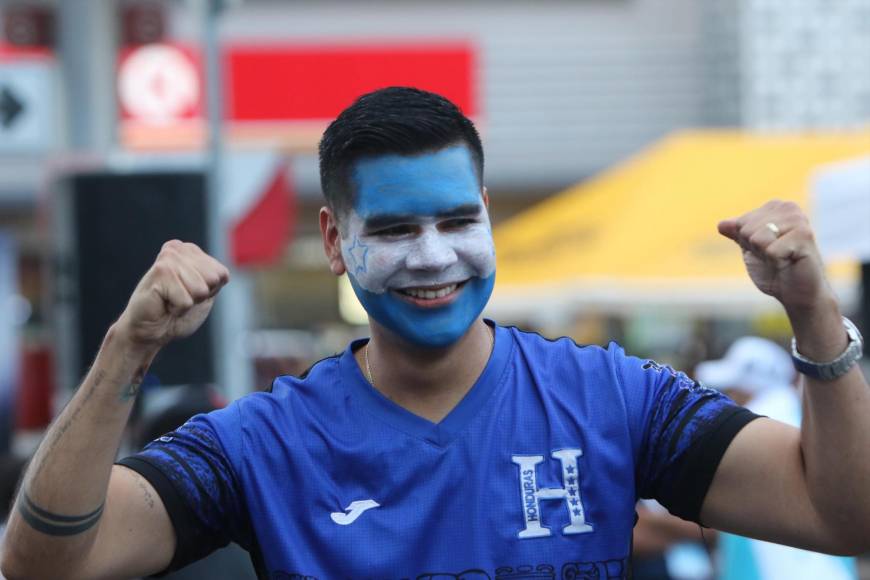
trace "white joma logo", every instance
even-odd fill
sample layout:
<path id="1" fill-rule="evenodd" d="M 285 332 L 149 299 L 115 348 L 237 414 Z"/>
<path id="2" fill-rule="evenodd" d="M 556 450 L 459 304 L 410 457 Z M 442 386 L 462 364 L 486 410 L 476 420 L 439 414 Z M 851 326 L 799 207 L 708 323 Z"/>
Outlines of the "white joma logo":
<path id="1" fill-rule="evenodd" d="M 329 515 L 334 523 L 345 526 L 350 524 L 360 517 L 361 514 L 367 510 L 379 507 L 378 503 L 371 499 L 354 501 L 348 505 L 344 512 L 333 512 Z"/>

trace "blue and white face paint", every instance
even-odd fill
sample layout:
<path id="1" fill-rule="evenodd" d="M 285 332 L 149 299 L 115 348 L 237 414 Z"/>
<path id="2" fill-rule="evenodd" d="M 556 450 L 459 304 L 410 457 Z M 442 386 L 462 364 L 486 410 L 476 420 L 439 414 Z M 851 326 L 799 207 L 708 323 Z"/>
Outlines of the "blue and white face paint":
<path id="1" fill-rule="evenodd" d="M 495 254 L 488 214 L 482 198 L 471 155 L 466 146 L 458 145 L 432 153 L 413 156 L 386 155 L 357 162 L 353 176 L 357 193 L 355 208 L 342 219 L 342 254 L 354 291 L 370 316 L 379 323 L 413 344 L 428 347 L 444 347 L 460 339 L 481 313 L 492 292 L 495 276 Z"/>

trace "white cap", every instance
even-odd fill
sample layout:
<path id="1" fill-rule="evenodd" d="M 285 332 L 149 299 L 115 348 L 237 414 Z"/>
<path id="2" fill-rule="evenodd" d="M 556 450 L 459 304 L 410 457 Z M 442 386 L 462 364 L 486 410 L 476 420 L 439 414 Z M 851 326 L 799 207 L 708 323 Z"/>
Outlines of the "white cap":
<path id="1" fill-rule="evenodd" d="M 698 365 L 695 372 L 695 377 L 702 385 L 718 389 L 739 389 L 755 394 L 768 389 L 792 385 L 795 375 L 795 371 L 790 355 L 774 342 L 758 337 L 748 336 L 737 339 L 729 348 L 722 359 L 703 362 Z"/>

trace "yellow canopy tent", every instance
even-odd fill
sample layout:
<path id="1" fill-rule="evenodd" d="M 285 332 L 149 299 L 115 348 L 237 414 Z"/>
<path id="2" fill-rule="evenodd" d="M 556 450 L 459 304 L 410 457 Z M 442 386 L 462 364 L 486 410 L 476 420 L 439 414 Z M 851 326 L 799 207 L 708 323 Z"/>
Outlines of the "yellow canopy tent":
<path id="1" fill-rule="evenodd" d="M 488 313 L 511 317 L 562 314 L 590 308 L 623 312 L 634 307 L 667 307 L 743 314 L 771 309 L 776 303 L 758 292 L 746 276 L 738 247 L 717 233 L 717 221 L 742 214 L 773 198 L 794 200 L 806 208 L 811 175 L 819 165 L 870 153 L 870 133 L 853 133 L 794 135 L 757 135 L 719 130 L 682 132 L 666 138 L 649 149 L 598 176 L 549 199 L 504 223 L 494 231 L 497 253 L 497 285 Z M 842 300 L 853 300 L 857 281 L 857 264 L 835 264 L 829 271 Z"/>

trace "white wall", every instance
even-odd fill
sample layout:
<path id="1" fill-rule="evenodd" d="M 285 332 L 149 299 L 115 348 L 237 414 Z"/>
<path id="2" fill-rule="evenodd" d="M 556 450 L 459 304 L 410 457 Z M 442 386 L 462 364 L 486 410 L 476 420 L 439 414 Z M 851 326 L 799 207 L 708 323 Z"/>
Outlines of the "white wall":
<path id="1" fill-rule="evenodd" d="M 229 40 L 270 40 L 416 38 L 457 38 L 477 41 L 480 50 L 483 121 L 488 180 L 491 189 L 548 188 L 573 182 L 631 154 L 675 128 L 704 123 L 704 46 L 701 3 L 696 0 L 614 0 L 510 2 L 434 2 L 381 0 L 372 2 L 307 1 L 303 2 L 247 2 L 229 11 L 224 17 L 223 36 Z M 311 157 L 297 165 L 301 188 L 317 191 L 316 166 Z M 197 24 L 179 9 L 173 19 L 176 35 L 195 38 Z"/>

